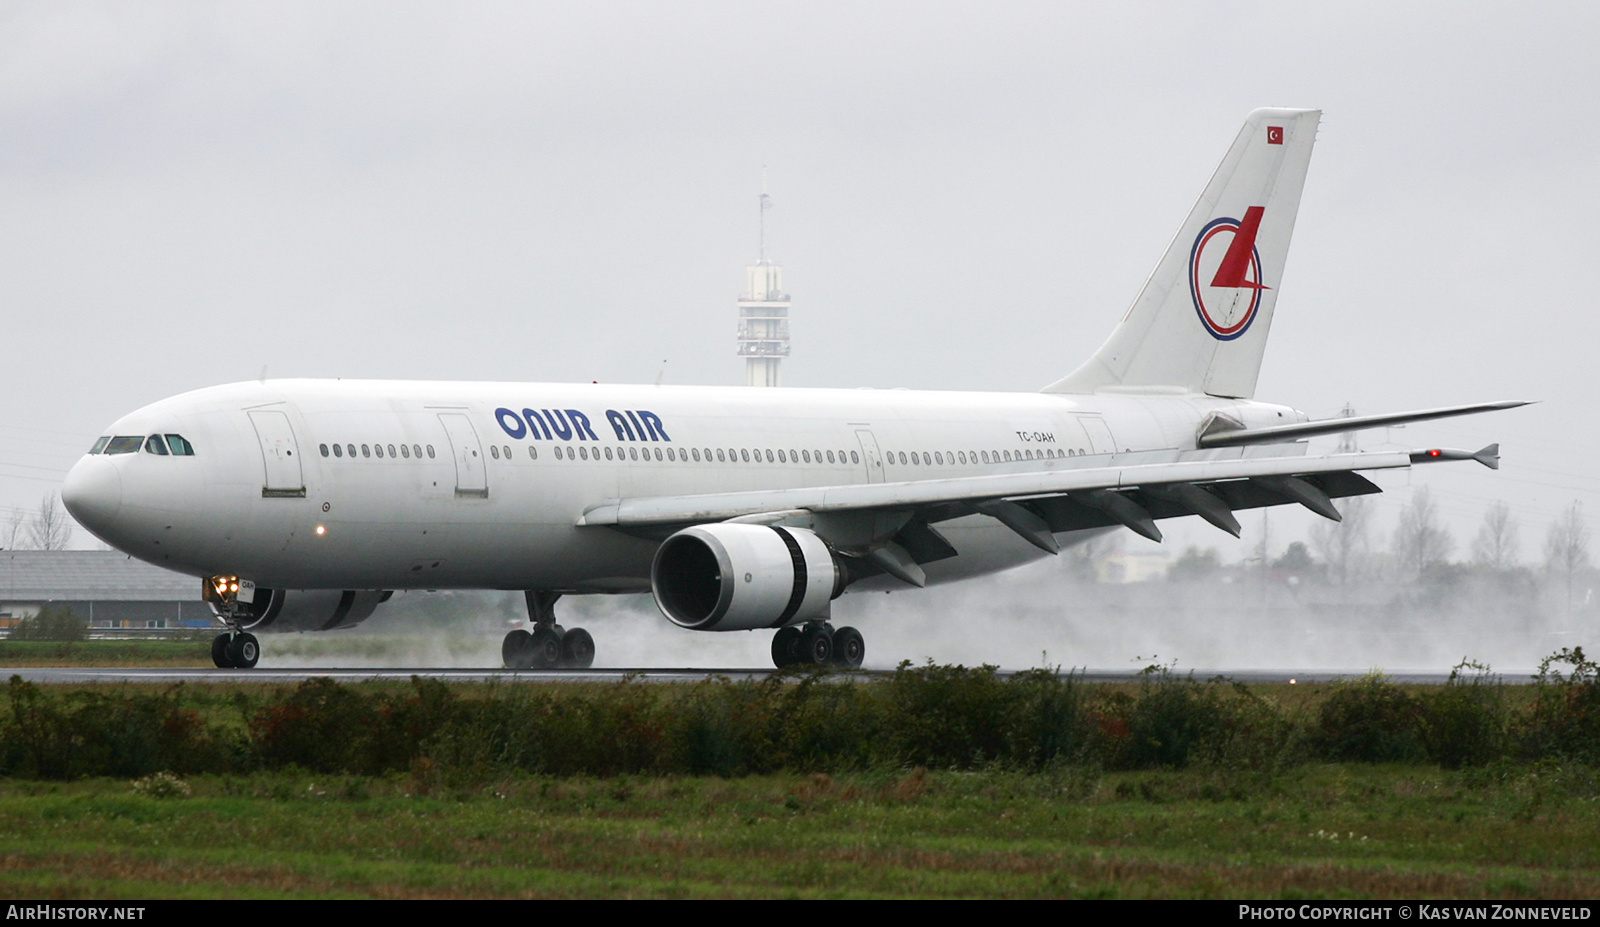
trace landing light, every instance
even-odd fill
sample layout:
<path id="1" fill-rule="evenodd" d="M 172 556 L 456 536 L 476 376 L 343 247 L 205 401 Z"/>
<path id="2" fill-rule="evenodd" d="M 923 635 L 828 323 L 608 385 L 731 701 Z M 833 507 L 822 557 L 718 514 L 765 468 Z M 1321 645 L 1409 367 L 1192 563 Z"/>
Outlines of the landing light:
<path id="1" fill-rule="evenodd" d="M 319 525 L 315 528 L 315 532 L 318 536 L 322 536 L 326 534 L 326 529 L 324 525 Z"/>

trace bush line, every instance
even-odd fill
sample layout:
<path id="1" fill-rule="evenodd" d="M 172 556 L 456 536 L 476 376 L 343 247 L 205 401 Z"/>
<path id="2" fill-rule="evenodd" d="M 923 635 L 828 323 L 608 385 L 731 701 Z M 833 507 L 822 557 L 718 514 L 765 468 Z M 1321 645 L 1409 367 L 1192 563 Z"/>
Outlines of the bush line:
<path id="1" fill-rule="evenodd" d="M 1379 674 L 1336 684 L 1317 697 L 1281 699 L 1227 679 L 1200 681 L 1153 666 L 1140 685 L 1089 685 L 1074 675 L 1039 669 L 1002 678 L 994 666 L 903 665 L 888 679 L 864 682 L 826 674 L 781 674 L 758 681 L 710 680 L 695 684 L 492 685 L 457 691 L 439 681 L 414 677 L 409 688 L 348 685 L 316 677 L 292 689 L 195 692 L 180 685 L 160 691 L 47 690 L 12 676 L 0 715 L 0 776 L 53 779 L 248 772 L 292 768 L 347 775 L 417 774 L 475 780 L 512 773 L 605 777 L 628 774 L 737 776 L 778 772 L 840 772 L 886 767 L 1047 769 L 1062 766 L 1147 770 L 1213 764 L 1269 774 L 1310 760 L 1434 763 L 1453 768 L 1511 759 L 1561 759 L 1600 764 L 1600 671 L 1578 648 L 1550 655 L 1532 687 L 1505 686 L 1483 666 L 1463 662 L 1442 688 L 1404 687 Z"/>

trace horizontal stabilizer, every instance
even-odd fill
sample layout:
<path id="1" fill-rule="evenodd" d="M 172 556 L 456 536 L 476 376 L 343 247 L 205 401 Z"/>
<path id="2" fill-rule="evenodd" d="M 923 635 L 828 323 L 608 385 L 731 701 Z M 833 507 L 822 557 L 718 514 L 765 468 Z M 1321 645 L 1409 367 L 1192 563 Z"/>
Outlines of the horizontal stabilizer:
<path id="1" fill-rule="evenodd" d="M 1284 442 L 1317 436 L 1399 425 L 1442 418 L 1527 406 L 1532 401 L 1498 401 L 1396 413 L 1346 417 L 1258 428 L 1237 428 L 1211 431 L 1197 438 L 1198 446 L 1204 448 L 1229 447 Z"/>

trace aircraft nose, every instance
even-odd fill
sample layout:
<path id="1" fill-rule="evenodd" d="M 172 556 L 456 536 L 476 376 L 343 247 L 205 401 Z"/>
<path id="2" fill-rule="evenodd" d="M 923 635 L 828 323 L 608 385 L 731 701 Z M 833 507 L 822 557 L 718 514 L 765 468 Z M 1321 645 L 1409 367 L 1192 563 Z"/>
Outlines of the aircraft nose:
<path id="1" fill-rule="evenodd" d="M 67 475 L 62 488 L 61 497 L 66 509 L 79 523 L 92 532 L 100 534 L 111 525 L 120 511 L 122 503 L 122 490 L 120 474 L 111 461 L 102 457 L 89 457 L 75 464 Z"/>

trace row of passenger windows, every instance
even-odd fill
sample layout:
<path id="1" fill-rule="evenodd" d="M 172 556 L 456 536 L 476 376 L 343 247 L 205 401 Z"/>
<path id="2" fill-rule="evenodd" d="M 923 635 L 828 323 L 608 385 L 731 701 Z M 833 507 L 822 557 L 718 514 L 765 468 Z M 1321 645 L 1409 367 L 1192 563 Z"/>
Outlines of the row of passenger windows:
<path id="1" fill-rule="evenodd" d="M 359 444 L 359 455 L 364 458 L 414 458 L 421 459 L 424 454 L 424 447 L 418 444 L 408 445 L 402 444 L 398 445 L 392 444 Z M 355 458 L 358 454 L 358 446 L 354 444 L 336 444 L 330 445 L 325 443 L 318 446 L 322 457 L 330 457 L 341 458 L 345 456 Z M 430 459 L 435 458 L 435 448 L 429 444 L 426 448 L 426 456 Z"/>
<path id="2" fill-rule="evenodd" d="M 979 451 L 917 452 L 900 452 L 890 451 L 887 456 L 890 463 L 917 465 L 964 465 L 981 462 L 985 464 L 1040 459 L 1062 458 L 1087 453 L 1070 449 L 1046 448 L 1037 451 L 1026 449 L 1014 452 L 1007 450 Z"/>
<path id="3" fill-rule="evenodd" d="M 588 447 L 580 444 L 576 448 L 557 445 L 554 450 L 557 459 L 584 460 L 604 460 L 650 460 L 674 462 L 738 462 L 799 463 L 860 464 L 859 452 L 811 450 L 780 450 L 752 448 L 709 448 L 639 447 L 635 445 L 625 447 Z M 513 453 L 509 446 L 498 448 L 491 446 L 491 457 L 510 459 Z M 537 448 L 529 445 L 530 458 L 537 459 Z"/>
<path id="4" fill-rule="evenodd" d="M 556 445 L 554 452 L 558 459 L 587 460 L 606 460 L 651 460 L 652 452 L 656 461 L 733 462 L 801 463 L 860 464 L 859 452 L 813 450 L 692 448 L 684 449 L 628 446 L 624 448 L 598 447 L 590 448 L 581 444 L 574 448 Z M 1015 451 L 888 452 L 886 459 L 890 464 L 939 466 L 954 465 L 983 464 L 1078 456 L 1070 450 L 1049 448 L 1036 451 L 1030 449 Z M 512 447 L 490 445 L 490 454 L 495 459 L 512 459 Z M 529 445 L 528 450 L 531 459 L 538 459 L 537 446 Z"/>
<path id="5" fill-rule="evenodd" d="M 553 449 L 557 459 L 586 460 L 635 460 L 655 461 L 736 462 L 860 464 L 860 455 L 856 451 L 732 448 L 720 448 L 628 447 L 565 447 L 559 444 Z M 939 466 L 954 465 L 983 464 L 1075 456 L 1071 450 L 1050 449 L 1013 451 L 888 452 L 886 458 L 890 464 Z M 322 444 L 318 446 L 323 457 L 396 458 L 435 458 L 434 446 L 382 444 Z M 508 445 L 489 445 L 492 459 L 512 459 L 512 448 Z M 529 459 L 538 460 L 538 446 L 528 445 Z M 108 449 L 106 453 L 126 453 L 130 451 Z M 182 442 L 182 437 L 172 435 L 167 437 Z M 161 436 L 150 436 L 153 442 Z"/>
<path id="6" fill-rule="evenodd" d="M 142 449 L 148 453 L 160 456 L 194 456 L 194 446 L 182 436 L 177 434 L 153 434 L 148 436 L 102 436 L 95 443 L 89 453 L 91 455 L 104 453 L 110 455 L 136 453 Z"/>

